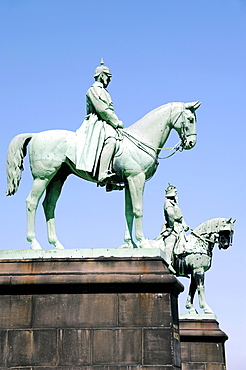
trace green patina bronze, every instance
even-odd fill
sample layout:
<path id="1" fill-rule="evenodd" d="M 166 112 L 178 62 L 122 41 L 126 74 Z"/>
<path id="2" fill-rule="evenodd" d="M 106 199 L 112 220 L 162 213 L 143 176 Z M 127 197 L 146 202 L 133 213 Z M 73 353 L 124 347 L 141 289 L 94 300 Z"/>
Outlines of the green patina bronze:
<path id="1" fill-rule="evenodd" d="M 189 314 L 199 314 L 194 307 L 194 298 L 196 291 L 198 291 L 199 301 L 199 305 L 205 314 L 213 314 L 213 312 L 206 302 L 204 284 L 205 272 L 211 268 L 214 244 L 218 244 L 219 249 L 226 249 L 231 245 L 234 231 L 234 224 L 235 220 L 224 218 L 217 218 L 206 221 L 190 232 L 188 236 L 185 233 L 189 228 L 184 221 L 181 210 L 178 205 L 177 196 L 177 191 L 176 187 L 169 185 L 166 190 L 166 195 L 167 199 L 164 205 L 164 214 L 166 222 L 162 227 L 162 231 L 155 241 L 151 241 L 151 245 L 155 248 L 160 248 L 164 253 L 164 258 L 168 265 L 170 271 L 177 276 L 191 277 L 191 281 L 186 304 Z"/>
<path id="2" fill-rule="evenodd" d="M 181 140 L 181 148 L 188 150 L 194 147 L 196 143 L 196 117 L 195 110 L 200 106 L 200 102 L 186 103 L 170 103 L 153 110 L 131 126 L 123 129 L 123 124 L 115 114 L 111 97 L 106 90 L 112 75 L 109 69 L 102 63 L 94 72 L 95 82 L 87 93 L 87 115 L 81 127 L 75 132 L 63 130 L 53 130 L 37 133 L 21 134 L 14 137 L 9 146 L 7 161 L 7 174 L 8 182 L 7 195 L 12 195 L 17 191 L 23 168 L 23 159 L 26 154 L 26 148 L 29 143 L 30 168 L 34 179 L 32 188 L 26 200 L 28 220 L 27 239 L 31 244 L 31 249 L 36 250 L 42 249 L 36 238 L 35 231 L 35 222 L 36 210 L 41 197 L 46 190 L 46 194 L 43 204 L 47 225 L 49 243 L 57 249 L 64 248 L 58 239 L 55 227 L 55 207 L 65 180 L 70 174 L 74 174 L 84 179 L 98 184 L 102 186 L 106 185 L 108 190 L 125 188 L 125 210 L 126 224 L 125 241 L 128 248 L 148 247 L 150 243 L 145 239 L 142 227 L 143 208 L 142 203 L 145 181 L 153 176 L 157 168 L 158 162 L 158 156 L 166 141 L 172 129 L 176 130 Z M 133 224 L 135 220 L 135 227 L 137 244 L 133 238 Z"/>

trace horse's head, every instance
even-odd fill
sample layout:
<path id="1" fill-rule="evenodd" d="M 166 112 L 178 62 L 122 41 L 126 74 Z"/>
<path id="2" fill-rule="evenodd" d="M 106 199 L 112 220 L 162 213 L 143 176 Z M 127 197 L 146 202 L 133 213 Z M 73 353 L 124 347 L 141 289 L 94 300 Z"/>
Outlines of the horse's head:
<path id="1" fill-rule="evenodd" d="M 181 140 L 181 147 L 186 150 L 192 149 L 196 143 L 196 116 L 195 112 L 201 104 L 199 101 L 191 103 L 179 103 L 175 104 L 176 109 L 172 109 L 171 116 L 171 123 L 173 127 L 178 133 Z"/>
<path id="2" fill-rule="evenodd" d="M 234 222 L 237 220 L 232 220 L 231 218 L 229 219 L 225 219 L 221 222 L 220 226 L 220 230 L 218 230 L 219 237 L 218 238 L 219 249 L 226 249 L 233 244 L 232 243 L 232 242 L 234 230 Z"/>
<path id="3" fill-rule="evenodd" d="M 201 224 L 196 228 L 193 230 L 193 234 L 198 235 L 211 241 L 212 244 L 218 243 L 219 250 L 220 249 L 226 249 L 233 244 L 232 243 L 232 242 L 234 230 L 234 226 L 235 220 L 232 220 L 232 218 L 215 218 L 207 221 Z"/>

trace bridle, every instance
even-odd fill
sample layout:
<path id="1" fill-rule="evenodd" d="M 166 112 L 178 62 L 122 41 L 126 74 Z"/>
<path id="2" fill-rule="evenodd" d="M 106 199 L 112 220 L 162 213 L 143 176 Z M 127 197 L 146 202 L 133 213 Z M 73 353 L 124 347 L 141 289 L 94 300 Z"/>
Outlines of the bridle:
<path id="1" fill-rule="evenodd" d="M 194 133 L 186 134 L 185 129 L 185 122 L 184 113 L 186 109 L 185 106 L 185 104 L 183 104 L 183 108 L 173 124 L 171 125 L 178 131 L 180 138 L 180 146 L 179 151 L 182 151 L 186 145 L 188 141 L 188 137 L 191 136 L 196 136 L 196 134 Z M 178 130 L 175 126 L 178 122 L 180 118 L 181 116 L 182 118 L 182 119 L 180 123 L 180 129 Z M 170 124 L 172 123 L 171 119 L 173 108 L 171 108 L 170 111 Z"/>
<path id="2" fill-rule="evenodd" d="M 142 150 L 153 158 L 158 165 L 158 159 L 166 159 L 172 156 L 178 151 L 182 152 L 187 143 L 187 138 L 192 135 L 197 135 L 195 134 L 189 134 L 187 135 L 185 131 L 185 120 L 184 115 L 185 109 L 186 109 L 184 104 L 183 103 L 183 108 L 178 116 L 172 126 L 174 128 L 178 131 L 180 137 L 180 141 L 177 144 L 170 148 L 154 147 L 141 141 L 127 132 L 123 130 L 121 130 L 121 134 L 126 137 L 134 144 L 140 149 Z M 156 154 L 158 150 L 173 150 L 173 152 L 169 155 L 165 157 L 160 157 L 156 158 Z M 181 116 L 183 118 L 180 124 L 180 130 L 178 130 L 175 127 Z M 170 112 L 170 125 L 171 123 L 171 118 L 173 109 L 171 107 Z M 149 152 L 149 149 L 154 152 L 154 156 L 153 154 Z"/>

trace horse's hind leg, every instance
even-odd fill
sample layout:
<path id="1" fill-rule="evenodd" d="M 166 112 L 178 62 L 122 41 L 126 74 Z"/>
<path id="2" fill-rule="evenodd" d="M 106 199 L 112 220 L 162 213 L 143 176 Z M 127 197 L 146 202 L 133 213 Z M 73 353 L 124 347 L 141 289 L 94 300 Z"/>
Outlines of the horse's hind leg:
<path id="1" fill-rule="evenodd" d="M 201 309 L 203 309 L 204 313 L 207 314 L 213 314 L 213 312 L 206 302 L 205 296 L 204 277 L 204 270 L 200 271 L 195 272 L 195 276 L 197 287 L 199 299 L 199 304 Z"/>
<path id="2" fill-rule="evenodd" d="M 45 198 L 43 202 L 43 206 L 47 224 L 48 240 L 50 244 L 54 245 L 56 249 L 64 249 L 63 245 L 59 241 L 56 233 L 55 222 L 55 209 L 57 201 L 61 193 L 62 187 L 68 175 L 68 174 L 62 172 L 58 172 L 55 176 L 50 182 L 46 190 L 46 194 Z"/>
<path id="3" fill-rule="evenodd" d="M 40 245 L 36 239 L 35 230 L 35 224 L 36 210 L 40 199 L 47 185 L 49 180 L 45 179 L 35 178 L 33 184 L 32 188 L 26 200 L 27 216 L 27 240 L 32 243 L 31 244 L 31 249 L 36 250 L 42 249 Z"/>

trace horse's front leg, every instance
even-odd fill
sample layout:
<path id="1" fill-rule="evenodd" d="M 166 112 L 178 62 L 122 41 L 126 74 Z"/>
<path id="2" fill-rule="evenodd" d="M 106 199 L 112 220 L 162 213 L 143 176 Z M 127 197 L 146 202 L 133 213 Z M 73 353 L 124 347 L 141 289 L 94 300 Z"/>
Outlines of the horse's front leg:
<path id="1" fill-rule="evenodd" d="M 196 314 L 198 313 L 194 307 L 193 302 L 194 304 L 194 298 L 197 287 L 196 281 L 192 273 L 190 283 L 189 292 L 187 297 L 186 306 L 185 306 L 187 310 L 188 310 L 190 314 Z"/>
<path id="2" fill-rule="evenodd" d="M 202 310 L 203 308 L 204 313 L 207 314 L 213 314 L 213 312 L 206 302 L 205 296 L 204 277 L 204 269 L 198 269 L 194 274 L 197 286 L 199 301 L 199 305 Z"/>
<path id="3" fill-rule="evenodd" d="M 34 250 L 38 250 L 42 249 L 39 243 L 36 238 L 35 229 L 35 224 L 36 212 L 39 201 L 48 183 L 48 179 L 42 179 L 36 178 L 34 180 L 32 188 L 26 200 L 27 216 L 27 240 L 32 243 L 30 248 Z"/>
<path id="4" fill-rule="evenodd" d="M 148 243 L 144 237 L 142 225 L 143 209 L 143 194 L 145 182 L 145 174 L 142 172 L 136 175 L 130 176 L 127 178 L 128 182 L 129 188 L 132 204 L 132 212 L 135 219 L 135 225 L 136 239 L 138 242 L 138 247 L 141 248 L 148 248 L 149 244 Z"/>
<path id="5" fill-rule="evenodd" d="M 133 240 L 132 230 L 133 228 L 133 219 L 134 219 L 132 203 L 130 191 L 128 186 L 126 186 L 125 189 L 125 210 L 126 228 L 124 241 L 126 242 L 126 246 L 125 244 L 124 247 L 133 248 L 138 248 Z"/>

